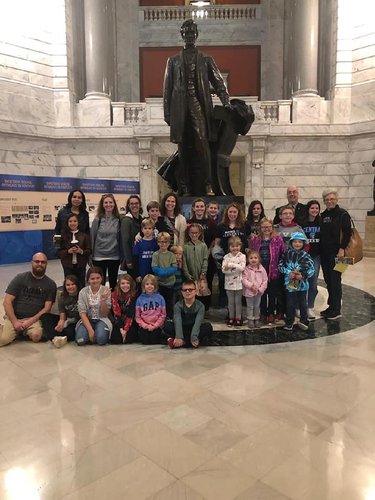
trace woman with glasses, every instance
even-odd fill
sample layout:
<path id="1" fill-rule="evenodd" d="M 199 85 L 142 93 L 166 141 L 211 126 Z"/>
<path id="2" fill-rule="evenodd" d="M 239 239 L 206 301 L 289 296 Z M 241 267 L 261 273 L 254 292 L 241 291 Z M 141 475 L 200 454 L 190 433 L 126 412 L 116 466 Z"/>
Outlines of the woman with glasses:
<path id="1" fill-rule="evenodd" d="M 121 235 L 122 251 L 124 256 L 121 269 L 128 272 L 134 279 L 137 278 L 134 263 L 133 248 L 137 234 L 141 232 L 141 224 L 143 219 L 142 214 L 143 211 L 140 197 L 137 195 L 131 195 L 128 199 L 126 205 L 126 214 L 121 220 Z"/>
<path id="2" fill-rule="evenodd" d="M 103 286 L 106 282 L 106 277 L 108 272 L 108 279 L 111 290 L 114 290 L 116 285 L 119 266 L 121 257 L 120 232 L 120 216 L 116 201 L 113 194 L 104 194 L 101 198 L 97 209 L 97 213 L 91 228 L 92 248 L 92 253 L 93 265 L 100 268 L 103 274 L 102 281 Z"/>
<path id="3" fill-rule="evenodd" d="M 285 245 L 281 236 L 276 234 L 274 230 L 273 223 L 271 219 L 265 217 L 260 220 L 259 235 L 251 239 L 251 250 L 258 252 L 260 256 L 262 265 L 266 270 L 268 278 L 268 283 L 267 288 L 262 296 L 260 306 L 261 315 L 259 320 L 264 323 L 274 323 L 275 319 L 275 313 L 277 306 L 277 299 L 282 292 L 279 278 L 280 274 L 278 265 L 281 257 L 285 249 Z M 279 320 L 283 313 L 278 311 Z"/>

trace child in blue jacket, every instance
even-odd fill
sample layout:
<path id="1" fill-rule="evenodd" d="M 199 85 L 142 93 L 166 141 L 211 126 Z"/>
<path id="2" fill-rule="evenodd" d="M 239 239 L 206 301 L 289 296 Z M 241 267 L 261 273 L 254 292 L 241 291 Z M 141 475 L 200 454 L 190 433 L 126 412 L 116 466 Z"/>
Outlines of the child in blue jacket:
<path id="1" fill-rule="evenodd" d="M 297 325 L 303 330 L 307 330 L 309 323 L 308 318 L 307 295 L 309 285 L 308 280 L 314 273 L 314 264 L 312 258 L 304 249 L 307 242 L 306 236 L 300 232 L 296 232 L 291 236 L 287 250 L 282 257 L 279 264 L 280 272 L 284 274 L 284 282 L 287 293 L 287 303 L 286 320 L 284 330 L 292 331 L 295 317 L 295 310 L 300 309 L 300 320 Z"/>

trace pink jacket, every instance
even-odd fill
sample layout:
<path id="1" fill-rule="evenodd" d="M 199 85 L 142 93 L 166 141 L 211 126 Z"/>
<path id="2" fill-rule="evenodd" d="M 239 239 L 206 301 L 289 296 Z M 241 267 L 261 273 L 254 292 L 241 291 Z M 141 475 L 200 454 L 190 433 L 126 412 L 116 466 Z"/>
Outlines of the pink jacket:
<path id="1" fill-rule="evenodd" d="M 252 297 L 256 295 L 263 295 L 267 287 L 268 283 L 268 279 L 267 274 L 265 268 L 261 265 L 259 265 L 259 268 L 255 270 L 250 267 L 251 266 L 246 266 L 242 276 L 243 292 L 243 296 L 248 297 Z M 251 286 L 257 286 L 258 292 L 256 293 L 252 290 Z"/>

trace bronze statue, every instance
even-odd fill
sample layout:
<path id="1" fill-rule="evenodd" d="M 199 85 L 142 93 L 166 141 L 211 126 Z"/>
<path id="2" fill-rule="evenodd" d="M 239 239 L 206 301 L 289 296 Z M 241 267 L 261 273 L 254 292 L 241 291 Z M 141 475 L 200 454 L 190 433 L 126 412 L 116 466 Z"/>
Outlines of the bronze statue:
<path id="1" fill-rule="evenodd" d="M 167 63 L 164 82 L 164 119 L 170 127 L 170 140 L 178 145 L 178 173 L 176 177 L 179 195 L 197 195 L 214 194 L 212 190 L 211 157 L 210 142 L 215 141 L 216 137 L 213 116 L 213 107 L 210 89 L 210 83 L 220 99 L 224 107 L 230 109 L 229 97 L 225 83 L 212 57 L 203 53 L 196 48 L 195 43 L 198 36 L 198 29 L 196 23 L 192 20 L 187 20 L 182 24 L 180 32 L 185 44 L 181 52 L 169 58 Z"/>

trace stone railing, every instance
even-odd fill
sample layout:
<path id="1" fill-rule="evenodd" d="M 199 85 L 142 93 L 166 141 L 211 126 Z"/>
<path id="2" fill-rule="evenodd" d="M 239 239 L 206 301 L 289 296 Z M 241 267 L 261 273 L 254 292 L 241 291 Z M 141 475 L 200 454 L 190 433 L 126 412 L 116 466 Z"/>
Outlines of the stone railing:
<path id="1" fill-rule="evenodd" d="M 247 20 L 260 18 L 260 5 L 247 5 L 239 4 L 237 5 L 225 6 L 213 5 L 200 8 L 191 6 L 181 7 L 166 6 L 154 7 L 140 7 L 140 20 L 148 22 L 169 21 L 183 21 L 187 19 L 212 20 Z"/>
<path id="2" fill-rule="evenodd" d="M 163 115 L 163 107 L 162 98 L 150 98 L 144 103 L 134 103 L 112 102 L 113 126 L 143 125 L 159 125 L 164 124 Z M 290 123 L 291 107 L 292 101 L 258 101 L 256 97 L 241 97 L 247 104 L 252 106 L 255 116 L 255 121 L 263 123 Z M 213 98 L 214 105 L 221 104 L 218 98 Z"/>

